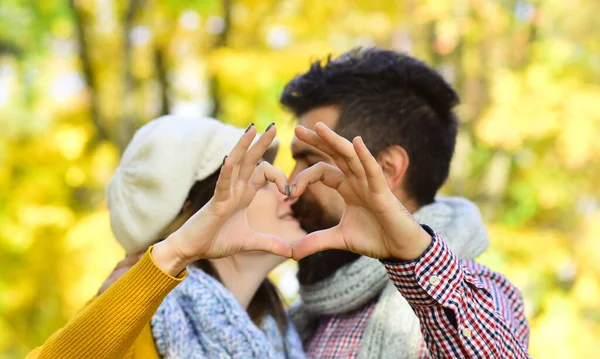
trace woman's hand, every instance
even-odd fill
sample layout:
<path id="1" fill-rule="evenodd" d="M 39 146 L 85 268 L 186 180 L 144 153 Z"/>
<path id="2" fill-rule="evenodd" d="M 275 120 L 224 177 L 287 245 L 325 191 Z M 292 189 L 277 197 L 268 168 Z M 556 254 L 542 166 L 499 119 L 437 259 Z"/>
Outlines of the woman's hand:
<path id="1" fill-rule="evenodd" d="M 268 182 L 274 182 L 282 194 L 286 193 L 287 179 L 284 173 L 266 162 L 259 163 L 276 135 L 275 126 L 270 126 L 266 132 L 249 148 L 256 134 L 255 126 L 251 126 L 238 142 L 229 156 L 225 158 L 217 184 L 213 198 L 187 221 L 184 225 L 165 240 L 157 244 L 153 249 L 152 256 L 157 264 L 171 274 L 177 274 L 188 264 L 202 258 L 220 258 L 247 251 L 263 251 L 286 257 L 292 257 L 292 247 L 280 238 L 272 235 L 255 232 L 249 225 L 247 219 L 247 209 L 258 190 Z"/>

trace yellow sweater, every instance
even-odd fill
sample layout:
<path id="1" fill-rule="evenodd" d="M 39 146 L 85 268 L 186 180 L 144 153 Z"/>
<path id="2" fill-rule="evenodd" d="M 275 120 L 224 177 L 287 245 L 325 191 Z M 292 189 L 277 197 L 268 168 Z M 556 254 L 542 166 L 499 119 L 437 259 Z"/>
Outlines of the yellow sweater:
<path id="1" fill-rule="evenodd" d="M 116 282 L 87 306 L 64 327 L 55 333 L 41 346 L 32 351 L 26 359 L 58 358 L 63 359 L 121 358 L 158 359 L 159 357 L 155 347 L 149 324 L 152 316 L 168 293 L 178 285 L 186 276 L 185 270 L 176 278 L 162 271 L 153 261 L 150 254 L 151 247 L 138 263 Z"/>

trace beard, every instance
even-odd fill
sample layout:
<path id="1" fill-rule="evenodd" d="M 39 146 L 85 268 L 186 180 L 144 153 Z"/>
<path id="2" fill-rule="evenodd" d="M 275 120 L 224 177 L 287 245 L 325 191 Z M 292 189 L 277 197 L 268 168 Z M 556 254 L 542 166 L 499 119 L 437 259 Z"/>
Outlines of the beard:
<path id="1" fill-rule="evenodd" d="M 309 285 L 314 284 L 325 279 L 334 273 L 340 268 L 347 264 L 352 262 L 360 257 L 360 255 L 344 250 L 325 250 L 308 256 L 298 261 L 298 280 L 301 285 Z M 297 202 L 292 205 L 294 217 L 298 219 L 302 228 L 309 233 L 330 228 L 335 226 L 339 223 L 339 219 L 329 214 L 315 201 L 306 199 L 306 196 L 301 196 Z"/>

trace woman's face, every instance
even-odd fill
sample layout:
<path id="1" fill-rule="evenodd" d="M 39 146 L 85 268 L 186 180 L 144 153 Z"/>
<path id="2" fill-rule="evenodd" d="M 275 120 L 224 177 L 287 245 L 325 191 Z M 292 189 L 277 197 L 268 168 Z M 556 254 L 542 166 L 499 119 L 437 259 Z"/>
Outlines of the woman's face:
<path id="1" fill-rule="evenodd" d="M 267 183 L 256 194 L 248 209 L 248 219 L 250 227 L 256 231 L 261 233 L 274 235 L 279 237 L 292 245 L 298 242 L 298 241 L 307 234 L 301 228 L 298 221 L 293 216 L 293 212 L 290 206 L 295 202 L 292 200 L 287 200 L 285 196 L 279 192 L 275 184 Z"/>

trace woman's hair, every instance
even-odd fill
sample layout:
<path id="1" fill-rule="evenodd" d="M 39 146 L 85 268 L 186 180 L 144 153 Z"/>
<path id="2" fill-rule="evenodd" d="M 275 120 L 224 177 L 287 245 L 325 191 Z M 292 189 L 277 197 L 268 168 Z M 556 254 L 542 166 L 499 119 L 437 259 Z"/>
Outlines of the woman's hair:
<path id="1" fill-rule="evenodd" d="M 277 289 L 269 279 L 265 279 L 256 292 L 247 309 L 249 316 L 254 323 L 259 327 L 265 315 L 271 315 L 276 321 L 282 336 L 285 336 L 288 327 L 287 322 L 287 317 L 283 305 L 281 297 Z M 184 206 L 179 214 L 161 234 L 159 238 L 162 240 L 177 230 L 195 213 L 200 209 L 213 197 L 220 170 L 219 169 L 204 180 L 196 182 L 192 187 L 187 198 Z M 205 272 L 220 281 L 221 281 L 215 269 L 208 259 L 200 259 L 193 264 Z"/>

